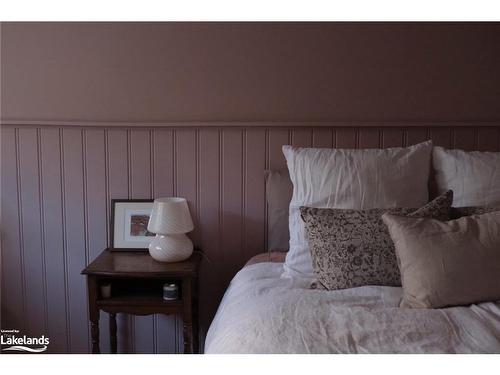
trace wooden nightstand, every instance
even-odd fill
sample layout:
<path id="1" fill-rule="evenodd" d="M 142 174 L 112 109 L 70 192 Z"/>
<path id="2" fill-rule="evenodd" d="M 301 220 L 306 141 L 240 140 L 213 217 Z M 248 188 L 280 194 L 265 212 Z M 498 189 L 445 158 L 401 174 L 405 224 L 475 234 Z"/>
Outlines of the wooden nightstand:
<path id="1" fill-rule="evenodd" d="M 199 353 L 198 332 L 198 271 L 201 258 L 201 252 L 197 251 L 186 261 L 174 263 L 163 263 L 155 261 L 147 251 L 131 251 L 119 252 L 106 249 L 89 265 L 81 273 L 87 276 L 88 297 L 92 342 L 92 353 L 100 353 L 99 342 L 99 309 L 110 314 L 110 344 L 112 353 L 117 353 L 116 322 L 116 313 L 123 313 L 141 315 L 181 313 L 183 318 L 184 353 Z M 172 301 L 165 301 L 162 297 L 163 291 L 162 286 L 166 283 L 176 283 L 179 287 L 179 299 Z M 104 284 L 111 284 L 111 297 L 103 298 L 100 288 Z"/>

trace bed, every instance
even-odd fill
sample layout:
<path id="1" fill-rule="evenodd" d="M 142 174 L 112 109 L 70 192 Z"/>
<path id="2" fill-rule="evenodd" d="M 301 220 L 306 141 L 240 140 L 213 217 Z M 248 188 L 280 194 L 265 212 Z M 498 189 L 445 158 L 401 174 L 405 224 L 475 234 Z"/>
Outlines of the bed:
<path id="1" fill-rule="evenodd" d="M 207 335 L 204 353 L 500 353 L 500 303 L 485 303 L 463 307 L 455 307 L 443 309 L 403 309 L 398 307 L 401 296 L 401 287 L 368 286 L 336 291 L 312 289 L 289 278 L 282 278 L 284 255 L 279 253 L 258 255 L 237 273 L 225 294 Z"/>
<path id="2" fill-rule="evenodd" d="M 381 163 L 364 172 L 359 171 L 360 162 L 352 174 L 347 174 L 348 166 L 341 170 L 341 181 L 325 180 L 339 164 L 311 165 L 306 154 L 297 165 L 304 170 L 302 180 L 290 168 L 292 163 L 287 159 L 290 171 L 269 171 L 266 176 L 266 190 L 268 209 L 269 252 L 255 256 L 236 274 L 228 287 L 208 332 L 205 343 L 205 353 L 483 353 L 500 353 L 500 296 L 497 285 L 494 296 L 483 303 L 457 303 L 455 307 L 437 308 L 401 308 L 408 289 L 385 283 L 376 283 L 326 290 L 327 284 L 318 282 L 321 272 L 311 268 L 311 252 L 297 247 L 303 254 L 290 257 L 294 238 L 298 244 L 299 219 L 293 221 L 294 203 L 299 197 L 303 200 L 294 206 L 305 205 L 324 207 L 340 196 L 344 185 L 347 193 L 340 205 L 346 207 L 359 205 L 351 195 L 357 193 L 351 186 L 358 186 L 361 202 L 367 198 L 371 188 L 375 186 L 374 198 L 380 193 L 383 178 L 389 180 L 394 176 L 380 177 Z M 500 153 L 460 153 L 461 160 L 453 160 L 445 171 L 447 175 L 439 186 L 440 194 L 451 186 L 456 194 L 447 192 L 428 204 L 442 200 L 441 204 L 451 213 L 443 222 L 466 215 L 500 210 L 500 175 L 497 170 L 500 160 Z M 466 273 L 453 287 L 458 294 L 466 294 L 478 280 Z M 493 248 L 491 285 L 496 285 L 500 271 L 499 249 L 494 242 Z M 331 151 L 318 149 L 288 149 L 296 155 L 311 153 L 315 164 L 320 164 L 318 154 Z M 381 233 L 367 229 L 369 236 L 366 252 L 375 252 L 374 241 L 380 239 Z M 358 183 L 373 171 L 376 184 Z M 434 154 L 434 172 L 439 178 L 443 165 L 437 164 L 438 157 Z M 489 163 L 490 168 L 471 178 L 469 171 L 477 171 Z M 421 204 L 427 196 L 427 182 L 423 178 Z M 415 166 L 398 168 L 398 171 L 410 171 L 418 177 Z M 416 190 L 416 183 L 406 180 L 402 187 Z M 415 191 L 408 191 L 400 199 L 415 198 Z M 394 195 L 400 194 L 400 188 L 391 181 L 389 187 L 395 189 Z M 348 160 L 351 164 L 359 151 L 353 151 Z M 394 207 L 419 207 L 407 202 Z M 459 261 L 466 270 L 473 263 Z M 479 161 L 475 167 L 468 164 L 475 157 Z M 353 237 L 356 246 L 363 242 L 360 237 Z M 288 253 L 272 251 L 286 248 L 290 242 Z M 499 238 L 500 228 L 497 222 L 495 238 Z M 425 158 L 422 168 L 429 168 L 429 161 Z M 419 274 L 414 280 L 428 280 Z M 445 280 L 452 274 L 443 272 Z M 452 203 L 458 203 L 458 209 L 451 207 Z M 375 273 L 375 267 L 364 272 Z M 445 267 L 442 261 L 433 264 Z M 365 224 L 354 222 L 351 227 Z M 346 228 L 346 216 L 341 216 Z M 349 228 L 346 233 L 357 233 Z M 346 178 L 353 180 L 347 185 Z M 300 189 L 305 191 L 301 198 Z M 333 237 L 330 232 L 325 238 Z M 408 159 L 399 157 L 396 161 Z M 367 200 L 368 205 L 375 200 Z"/>

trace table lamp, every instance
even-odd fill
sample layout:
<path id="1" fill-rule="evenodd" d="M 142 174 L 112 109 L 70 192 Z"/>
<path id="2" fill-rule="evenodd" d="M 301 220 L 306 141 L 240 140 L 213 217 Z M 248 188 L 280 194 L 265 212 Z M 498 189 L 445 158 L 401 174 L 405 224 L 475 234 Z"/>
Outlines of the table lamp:
<path id="1" fill-rule="evenodd" d="M 184 260 L 190 257 L 193 251 L 193 242 L 185 235 L 194 229 L 194 227 L 186 199 L 175 197 L 169 197 L 167 198 L 159 198 L 154 200 L 153 207 L 148 224 L 148 231 L 157 234 L 149 246 L 149 254 L 156 260 L 162 262 L 176 262 Z"/>

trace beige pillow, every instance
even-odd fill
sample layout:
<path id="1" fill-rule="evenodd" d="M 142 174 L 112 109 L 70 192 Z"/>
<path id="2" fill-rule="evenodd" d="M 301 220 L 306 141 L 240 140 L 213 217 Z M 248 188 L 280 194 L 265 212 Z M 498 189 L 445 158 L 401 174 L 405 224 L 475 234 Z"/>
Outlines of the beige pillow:
<path id="1" fill-rule="evenodd" d="M 388 228 L 395 247 L 400 267 L 403 295 L 401 307 L 418 308 L 436 308 L 500 300 L 500 211 L 478 215 L 473 215 L 446 222 L 425 218 L 411 218 L 387 214 L 382 217 Z"/>

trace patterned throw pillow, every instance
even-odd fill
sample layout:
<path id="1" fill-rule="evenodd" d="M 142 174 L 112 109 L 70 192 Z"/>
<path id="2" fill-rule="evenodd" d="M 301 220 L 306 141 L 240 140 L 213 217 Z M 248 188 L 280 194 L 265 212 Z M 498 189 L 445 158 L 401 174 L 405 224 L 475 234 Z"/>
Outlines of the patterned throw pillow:
<path id="1" fill-rule="evenodd" d="M 415 217 L 429 217 L 444 221 L 449 220 L 450 210 L 453 199 L 453 193 L 451 189 L 419 209 L 404 208 L 358 210 L 300 207 L 302 219 L 304 220 L 312 256 L 314 270 L 319 282 L 328 290 L 343 289 L 367 285 L 401 286 L 401 278 L 394 246 L 387 228 L 381 217 L 385 213 Z"/>
<path id="2" fill-rule="evenodd" d="M 486 206 L 471 206 L 469 207 L 452 207 L 450 213 L 450 219 L 453 220 L 466 216 L 476 215 L 480 215 L 486 213 L 497 211 L 500 211 L 500 207 Z"/>

